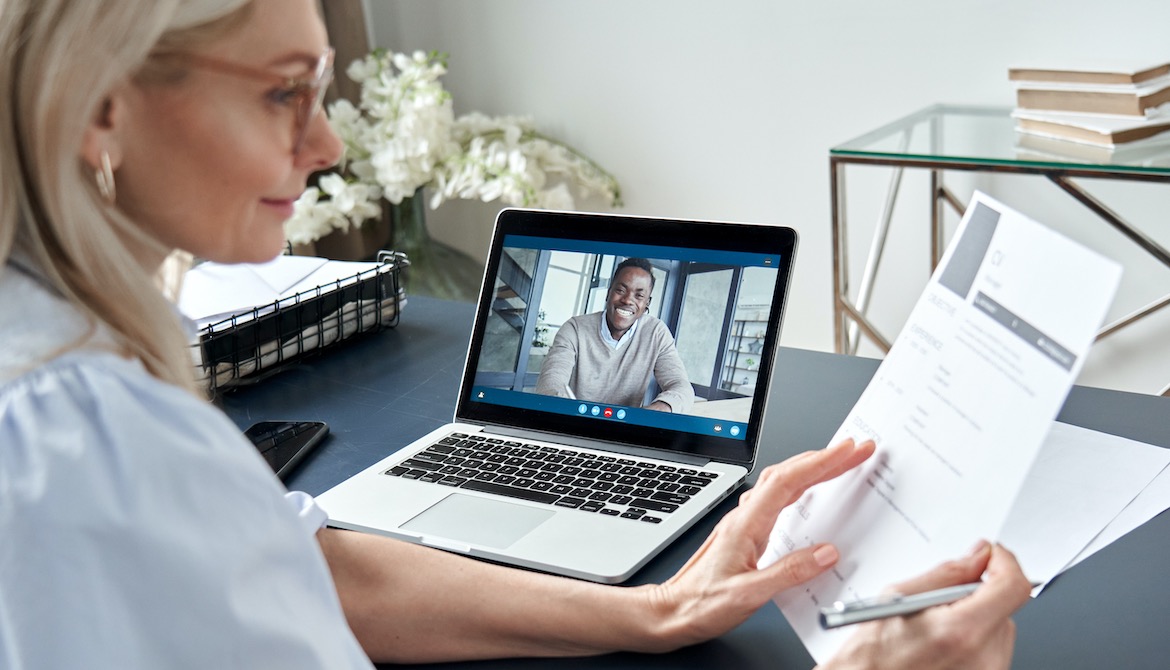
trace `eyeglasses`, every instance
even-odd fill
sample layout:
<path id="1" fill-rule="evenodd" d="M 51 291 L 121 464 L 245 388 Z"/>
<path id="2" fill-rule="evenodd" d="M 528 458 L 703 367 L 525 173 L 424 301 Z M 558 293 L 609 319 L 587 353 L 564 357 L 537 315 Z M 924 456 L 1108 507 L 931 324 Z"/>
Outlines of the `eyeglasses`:
<path id="1" fill-rule="evenodd" d="M 281 88 L 273 94 L 277 103 L 296 102 L 296 124 L 292 153 L 297 155 L 306 140 L 310 126 L 321 109 L 324 97 L 333 77 L 334 48 L 329 47 L 318 59 L 311 79 L 300 79 L 281 75 L 273 72 L 223 60 L 206 55 L 186 52 L 154 53 L 151 58 L 174 59 L 189 65 L 235 76 L 270 82 Z"/>

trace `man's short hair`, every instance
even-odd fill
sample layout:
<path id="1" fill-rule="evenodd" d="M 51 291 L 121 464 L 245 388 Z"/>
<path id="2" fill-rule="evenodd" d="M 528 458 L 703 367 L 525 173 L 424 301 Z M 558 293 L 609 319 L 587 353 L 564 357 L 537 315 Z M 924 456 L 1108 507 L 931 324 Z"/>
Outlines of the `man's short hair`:
<path id="1" fill-rule="evenodd" d="M 624 260 L 616 266 L 611 281 L 611 286 L 616 278 L 624 269 L 632 267 L 640 269 L 649 274 L 651 283 L 651 290 L 653 290 L 655 282 L 655 278 L 651 264 L 647 259 L 643 258 L 632 257 Z"/>

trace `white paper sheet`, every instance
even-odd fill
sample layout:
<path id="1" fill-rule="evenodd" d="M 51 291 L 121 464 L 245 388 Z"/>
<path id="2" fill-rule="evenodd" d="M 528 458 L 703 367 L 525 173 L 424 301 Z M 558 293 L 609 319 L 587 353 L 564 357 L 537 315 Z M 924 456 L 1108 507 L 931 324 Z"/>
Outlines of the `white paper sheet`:
<path id="1" fill-rule="evenodd" d="M 833 440 L 874 438 L 878 452 L 862 468 L 813 489 L 781 514 L 760 563 L 767 566 L 792 549 L 826 541 L 835 543 L 843 557 L 834 569 L 775 600 L 816 661 L 827 661 L 851 632 L 847 630 L 823 631 L 818 624 L 818 607 L 877 595 L 884 587 L 966 553 L 977 539 L 998 537 L 1012 504 L 1089 349 L 1120 281 L 1120 266 L 977 192 L 951 243 L 893 347 Z"/>
<path id="2" fill-rule="evenodd" d="M 1128 505 L 1083 549 L 1063 568 L 1062 572 L 1077 564 L 1116 540 L 1170 508 L 1170 467 L 1161 471 L 1146 488 L 1142 490 L 1132 502 Z"/>
<path id="3" fill-rule="evenodd" d="M 1053 426 L 1007 518 L 998 540 L 1014 552 L 1030 580 L 1043 583 L 1033 591 L 1035 596 L 1102 530 L 1170 463 L 1170 450 L 1112 435 L 1058 422 Z"/>
<path id="4" fill-rule="evenodd" d="M 319 269 L 330 263 L 327 259 L 317 257 L 286 255 L 282 255 L 267 263 L 236 266 L 218 266 L 222 268 L 246 268 L 252 271 L 276 293 L 286 293 Z"/>

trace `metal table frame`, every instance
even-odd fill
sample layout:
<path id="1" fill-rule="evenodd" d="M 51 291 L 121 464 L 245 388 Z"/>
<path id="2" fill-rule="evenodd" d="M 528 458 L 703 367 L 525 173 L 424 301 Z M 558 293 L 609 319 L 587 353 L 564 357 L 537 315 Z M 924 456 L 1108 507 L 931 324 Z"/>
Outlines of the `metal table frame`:
<path id="1" fill-rule="evenodd" d="M 886 353 L 892 345 L 867 317 L 873 285 L 882 257 L 904 168 L 917 168 L 930 170 L 931 241 L 929 246 L 931 270 L 936 267 L 944 249 L 943 212 L 947 205 L 961 216 L 967 207 L 943 183 L 943 172 L 949 170 L 1041 175 L 1052 182 L 1169 269 L 1170 252 L 1071 180 L 1081 178 L 1155 182 L 1170 182 L 1170 168 L 1120 164 L 1097 164 L 1075 160 L 1052 162 L 985 156 L 949 155 L 935 148 L 941 146 L 943 128 L 948 116 L 1009 117 L 1011 108 L 935 105 L 896 121 L 830 150 L 830 180 L 832 237 L 835 351 L 855 355 L 862 335 Z M 851 164 L 893 167 L 882 210 L 882 214 L 872 237 L 856 300 L 851 298 L 847 240 L 845 167 Z M 1098 341 L 1170 305 L 1170 293 L 1106 326 L 1097 334 Z M 930 135 L 930 154 L 909 152 L 915 130 L 924 127 Z M 864 148 L 895 137 L 899 140 L 896 149 Z M 1160 393 L 1170 396 L 1170 385 Z"/>

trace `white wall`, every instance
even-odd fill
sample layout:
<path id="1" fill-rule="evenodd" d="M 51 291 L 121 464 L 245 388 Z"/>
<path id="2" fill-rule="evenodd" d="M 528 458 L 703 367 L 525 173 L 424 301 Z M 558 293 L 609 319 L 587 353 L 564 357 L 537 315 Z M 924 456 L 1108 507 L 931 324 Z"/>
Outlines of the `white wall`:
<path id="1" fill-rule="evenodd" d="M 1029 63 L 1079 64 L 1124 59 L 1153 64 L 1170 59 L 1170 1 L 1139 0 L 1106 3 L 1081 0 L 1003 0 L 943 2 L 932 0 L 804 2 L 763 0 L 368 0 L 375 44 L 400 51 L 437 49 L 451 54 L 445 83 L 459 112 L 531 114 L 544 132 L 569 142 L 612 171 L 624 185 L 625 213 L 779 223 L 799 229 L 801 242 L 783 344 L 826 351 L 832 349 L 828 148 L 935 102 L 1011 105 L 1014 98 L 1006 77 L 1008 66 Z M 1055 187 L 1040 178 L 956 175 L 946 181 L 962 199 L 979 187 L 1016 208 L 1131 264 L 1113 315 L 1130 312 L 1170 290 L 1170 271 L 1156 267 Z M 927 176 L 907 171 L 881 279 L 886 287 L 874 297 L 875 320 L 892 337 L 926 281 Z M 1098 346 L 1080 382 L 1154 393 L 1170 381 L 1170 315 L 1162 315 Z M 1170 185 L 1096 183 L 1089 190 L 1170 247 Z M 496 206 L 454 201 L 429 214 L 433 234 L 478 256 L 484 255 Z M 880 207 L 888 173 L 875 168 L 855 168 L 848 174 L 852 258 L 859 266 Z"/>

